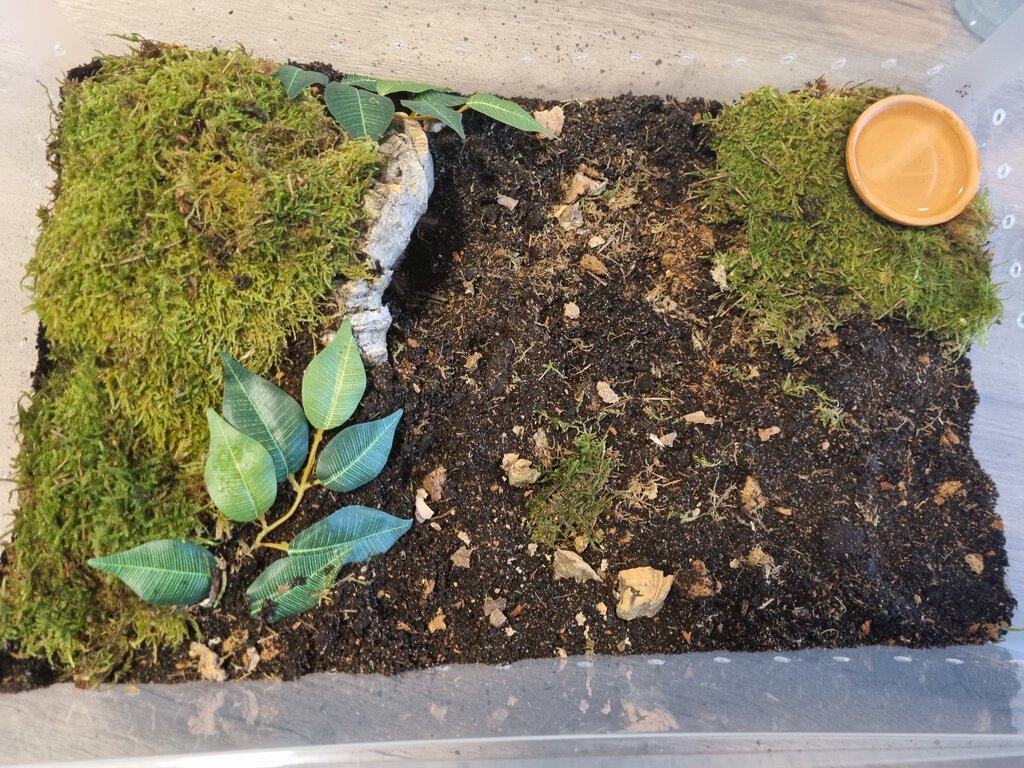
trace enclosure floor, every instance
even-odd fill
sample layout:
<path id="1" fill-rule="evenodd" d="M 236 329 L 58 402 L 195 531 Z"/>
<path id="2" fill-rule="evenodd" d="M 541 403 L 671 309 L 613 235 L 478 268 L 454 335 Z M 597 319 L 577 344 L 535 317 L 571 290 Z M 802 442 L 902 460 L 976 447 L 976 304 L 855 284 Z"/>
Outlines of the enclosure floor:
<path id="1" fill-rule="evenodd" d="M 56 100 L 60 73 L 100 52 L 115 53 L 126 45 L 111 34 L 134 32 L 156 39 L 202 47 L 243 45 L 247 50 L 273 59 L 326 60 L 341 70 L 444 82 L 456 89 L 563 98 L 616 95 L 624 92 L 729 98 L 767 81 L 785 89 L 824 74 L 833 82 L 870 82 L 921 92 L 978 45 L 951 11 L 924 0 L 894 4 L 877 0 L 855 4 L 791 0 L 754 6 L 742 0 L 694 3 L 671 0 L 571 3 L 554 0 L 520 0 L 507 4 L 425 4 L 407 0 L 299 6 L 244 0 L 221 0 L 185 5 L 167 0 L 128 4 L 105 0 L 44 0 L 30 5 L 7 3 L 0 10 L 0 98 L 5 116 L 0 132 L 4 153 L 0 153 L 0 229 L 4 244 L 0 274 L 0 344 L 7 353 L 0 377 L 0 475 L 5 475 L 16 450 L 13 423 L 35 361 L 35 319 L 20 281 L 36 235 L 36 208 L 47 203 L 52 179 L 45 156 L 51 98 Z M 974 431 L 975 448 L 1000 489 L 1010 551 L 1024 551 L 1024 523 L 1019 522 L 1024 483 L 1011 465 L 1019 452 L 1024 388 L 1019 350 L 1024 346 L 1022 282 L 1011 277 L 1013 258 L 1022 259 L 1019 223 L 997 255 L 997 279 L 1006 282 L 1007 319 L 993 331 L 989 350 L 973 355 L 981 398 Z M 1002 130 L 979 139 L 986 157 L 1017 171 L 998 181 L 988 168 L 997 215 L 1014 214 L 1024 222 L 1022 76 L 979 107 L 982 117 L 1001 105 L 1010 113 Z M 0 493 L 0 531 L 5 530 L 14 498 Z M 1024 594 L 1024 579 L 1011 569 L 1011 587 Z"/>

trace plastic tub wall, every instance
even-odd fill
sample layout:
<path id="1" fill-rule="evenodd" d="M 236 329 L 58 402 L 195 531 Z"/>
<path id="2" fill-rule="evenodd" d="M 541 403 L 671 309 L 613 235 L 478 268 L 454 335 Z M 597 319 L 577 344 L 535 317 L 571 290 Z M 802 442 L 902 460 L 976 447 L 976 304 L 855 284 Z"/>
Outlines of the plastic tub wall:
<path id="1" fill-rule="evenodd" d="M 960 112 L 978 139 L 998 224 L 992 238 L 993 263 L 1007 312 L 985 346 L 971 352 L 980 399 L 971 437 L 974 450 L 998 486 L 1011 559 L 1010 588 L 1024 596 L 1024 185 L 1024 12 L 1013 2 L 958 1 L 962 21 L 951 2 L 781 2 L 646 0 L 625 3 L 602 0 L 426 3 L 407 0 L 313 4 L 212 0 L 202 3 L 45 0 L 31 4 L 0 3 L 0 137 L 0 227 L 5 243 L 0 281 L 1 342 L 8 356 L 0 374 L 0 464 L 14 456 L 13 418 L 35 362 L 35 323 L 20 282 L 36 233 L 35 209 L 46 202 L 51 176 L 44 157 L 51 107 L 61 72 L 101 52 L 117 52 L 125 43 L 111 34 L 130 33 L 202 47 L 239 45 L 266 58 L 329 61 L 338 69 L 446 83 L 458 90 L 565 98 L 643 93 L 730 98 L 766 82 L 787 89 L 822 75 L 834 84 L 867 82 L 933 95 Z M 294 683 L 256 682 L 78 691 L 66 685 L 0 698 L 0 763 L 127 758 L 177 754 L 150 764 L 205 765 L 222 761 L 205 753 L 255 749 L 246 765 L 381 763 L 414 759 L 422 764 L 556 762 L 561 765 L 660 764 L 693 760 L 702 764 L 813 765 L 898 764 L 912 759 L 931 765 L 1009 764 L 1024 757 L 1023 643 L 1013 634 L 1001 645 L 916 651 L 896 648 L 529 661 L 505 667 L 447 667 L 395 677 L 315 675 Z M 0 521 L 11 508 L 3 494 Z"/>

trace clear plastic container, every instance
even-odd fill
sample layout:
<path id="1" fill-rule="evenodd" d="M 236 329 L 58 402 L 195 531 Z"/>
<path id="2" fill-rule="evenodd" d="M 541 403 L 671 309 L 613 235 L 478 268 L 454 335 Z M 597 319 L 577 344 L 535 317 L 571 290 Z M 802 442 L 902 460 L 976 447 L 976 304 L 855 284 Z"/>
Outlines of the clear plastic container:
<path id="1" fill-rule="evenodd" d="M 4 106 L 0 228 L 7 244 L 2 281 L 4 346 L 12 355 L 0 386 L 9 417 L 34 364 L 34 319 L 19 312 L 26 302 L 18 284 L 35 235 L 34 207 L 44 203 L 50 178 L 45 158 L 49 94 L 64 69 L 124 45 L 110 32 L 130 32 L 196 46 L 237 45 L 269 58 L 331 61 L 338 69 L 445 82 L 457 89 L 569 98 L 632 92 L 728 98 L 767 82 L 786 89 L 823 75 L 834 84 L 868 82 L 931 95 L 956 110 L 973 130 L 983 156 L 983 177 L 999 222 L 992 238 L 993 263 L 1007 312 L 985 346 L 970 353 L 980 398 L 971 437 L 975 452 L 998 487 L 1010 558 L 1009 583 L 1016 596 L 1024 595 L 1024 157 L 1024 11 L 1018 4 L 860 2 L 634 2 L 537 0 L 513 4 L 390 2 L 323 6 L 225 2 L 120 4 L 109 0 L 52 0 L 23 7 L 0 5 L 0 101 Z M 352 764 L 471 764 L 644 765 L 1009 765 L 1024 762 L 1023 640 L 1013 631 L 1000 645 L 923 650 L 893 648 L 526 661 L 505 667 L 451 666 L 391 677 L 316 674 L 290 684 L 268 681 L 76 690 L 67 685 L 0 697 L 0 764 L 97 760 L 126 765 L 221 765 L 227 759 L 249 766 Z M 3 436 L 0 461 L 14 456 L 13 438 Z M 979 18 L 990 26 L 973 35 Z"/>

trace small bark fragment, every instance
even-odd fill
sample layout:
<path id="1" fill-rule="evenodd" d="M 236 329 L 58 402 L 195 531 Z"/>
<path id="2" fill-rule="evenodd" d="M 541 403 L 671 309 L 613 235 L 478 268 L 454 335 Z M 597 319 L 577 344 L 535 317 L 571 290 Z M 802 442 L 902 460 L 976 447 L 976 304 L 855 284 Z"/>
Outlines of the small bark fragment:
<path id="1" fill-rule="evenodd" d="M 540 471 L 532 467 L 532 461 L 520 457 L 518 453 L 508 453 L 503 456 L 501 467 L 506 474 L 510 485 L 517 488 L 526 487 L 538 481 L 540 477 Z"/>
<path id="2" fill-rule="evenodd" d="M 684 421 L 691 424 L 708 425 L 712 425 L 716 423 L 716 418 L 707 416 L 703 410 L 697 410 L 699 411 L 692 412 L 684 416 Z"/>
<path id="3" fill-rule="evenodd" d="M 642 617 L 653 617 L 661 610 L 673 582 L 673 576 L 667 576 L 661 571 L 647 566 L 619 571 L 616 592 L 618 601 L 615 612 L 619 618 L 627 621 Z"/>
<path id="4" fill-rule="evenodd" d="M 607 404 L 617 404 L 620 400 L 619 396 L 606 381 L 598 381 L 596 387 L 597 393 L 601 400 Z"/>
<path id="5" fill-rule="evenodd" d="M 748 515 L 753 515 L 761 511 L 767 505 L 768 500 L 763 492 L 759 483 L 753 476 L 748 476 L 740 493 L 741 503 L 744 510 Z"/>
<path id="6" fill-rule="evenodd" d="M 553 561 L 554 580 L 571 579 L 580 582 L 590 580 L 600 582 L 604 581 L 591 566 L 577 553 L 567 550 L 555 550 Z"/>

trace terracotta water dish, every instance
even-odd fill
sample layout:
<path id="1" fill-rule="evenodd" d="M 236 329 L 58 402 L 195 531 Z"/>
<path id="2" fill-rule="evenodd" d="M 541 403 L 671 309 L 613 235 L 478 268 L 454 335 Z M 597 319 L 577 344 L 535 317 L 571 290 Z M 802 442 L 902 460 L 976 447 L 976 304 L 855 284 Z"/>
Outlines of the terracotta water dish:
<path id="1" fill-rule="evenodd" d="M 976 194 L 980 181 L 980 156 L 975 140 L 962 120 L 952 111 L 936 101 L 917 95 L 896 95 L 879 100 L 862 113 L 850 131 L 846 148 L 846 165 L 852 185 L 865 204 L 881 216 L 892 221 L 913 226 L 931 226 L 949 221 L 963 211 Z"/>

